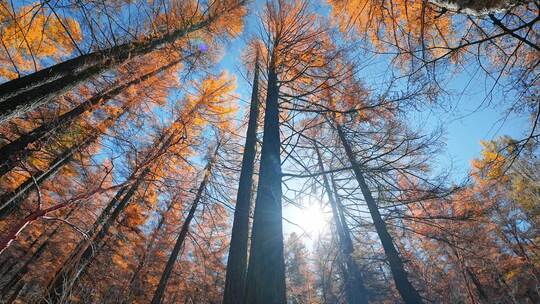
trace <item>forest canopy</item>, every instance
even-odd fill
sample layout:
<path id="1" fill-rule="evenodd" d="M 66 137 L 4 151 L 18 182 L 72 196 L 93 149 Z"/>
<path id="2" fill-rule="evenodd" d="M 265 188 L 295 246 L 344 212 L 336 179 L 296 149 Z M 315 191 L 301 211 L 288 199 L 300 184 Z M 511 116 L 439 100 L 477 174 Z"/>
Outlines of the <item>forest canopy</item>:
<path id="1" fill-rule="evenodd" d="M 311 304 L 426 303 L 540 303 L 540 88 L 540 1 L 390 0 L 9 0 L 0 2 L 0 303 L 136 303 Z"/>

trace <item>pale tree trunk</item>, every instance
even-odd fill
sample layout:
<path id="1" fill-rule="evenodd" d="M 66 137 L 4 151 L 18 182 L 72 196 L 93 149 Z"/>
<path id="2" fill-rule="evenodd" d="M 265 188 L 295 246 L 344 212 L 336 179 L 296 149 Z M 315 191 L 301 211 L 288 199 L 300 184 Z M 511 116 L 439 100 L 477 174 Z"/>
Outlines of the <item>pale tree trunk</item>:
<path id="1" fill-rule="evenodd" d="M 504 12 L 513 7 L 517 5 L 524 4 L 533 1 L 521 0 L 429 0 L 429 2 L 437 6 L 447 10 L 455 12 L 459 12 L 471 15 L 484 15 Z"/>
<path id="2" fill-rule="evenodd" d="M 281 170 L 280 149 L 279 114 L 278 98 L 279 94 L 278 81 L 273 61 L 268 72 L 268 79 L 266 105 L 264 123 L 264 132 L 261 156 L 257 194 L 256 198 L 252 231 L 251 244 L 246 286 L 246 298 L 245 303 L 254 304 L 271 304 L 286 303 L 285 272 L 283 249 L 282 212 L 281 198 L 282 194 L 281 183 L 282 174 Z"/>
<path id="3" fill-rule="evenodd" d="M 249 217 L 252 193 L 254 165 L 256 156 L 257 133 L 259 110 L 258 87 L 259 66 L 258 61 L 258 56 L 256 56 L 253 84 L 248 126 L 244 148 L 242 163 L 235 208 L 227 266 L 223 304 L 228 304 L 243 303 L 245 293 L 247 266 L 247 259 L 249 224 Z"/>
<path id="4" fill-rule="evenodd" d="M 0 198 L 0 218 L 4 218 L 13 212 L 18 204 L 22 203 L 34 188 L 39 187 L 49 178 L 55 175 L 63 166 L 71 161 L 75 152 L 85 148 L 93 142 L 94 142 L 97 137 L 92 136 L 84 141 L 82 143 L 70 148 L 52 161 L 46 171 L 39 171 L 33 174 L 25 180 L 22 184 L 12 191 L 3 194 Z"/>
<path id="5" fill-rule="evenodd" d="M 158 304 L 162 303 L 162 299 L 166 289 L 168 281 L 182 247 L 183 247 L 189 228 L 191 222 L 194 216 L 200 201 L 201 200 L 207 184 L 210 178 L 213 165 L 216 160 L 219 144 L 216 147 L 214 154 L 210 159 L 205 169 L 204 176 L 198 188 L 193 202 L 180 231 L 173 249 L 170 255 L 161 277 L 160 281 L 151 301 L 152 304 Z"/>
<path id="6" fill-rule="evenodd" d="M 325 188 L 332 211 L 333 218 L 336 228 L 340 245 L 342 259 L 346 266 L 343 270 L 345 279 L 346 277 L 345 288 L 346 296 L 349 304 L 367 304 L 367 290 L 364 284 L 361 273 L 357 265 L 352 256 L 354 250 L 349 228 L 342 213 L 340 214 L 337 198 L 338 196 L 336 188 L 332 189 L 330 183 L 326 174 L 322 174 L 324 188 Z M 314 141 L 314 146 L 317 156 L 318 165 L 321 172 L 325 172 L 325 170 L 320 151 L 316 143 Z"/>
<path id="7" fill-rule="evenodd" d="M 379 211 L 378 207 L 366 182 L 362 171 L 356 160 L 354 153 L 346 137 L 340 124 L 336 122 L 336 127 L 338 135 L 346 153 L 348 159 L 351 164 L 355 176 L 369 210 L 374 226 L 382 245 L 393 276 L 394 281 L 397 289 L 405 303 L 412 304 L 423 303 L 422 297 L 410 282 L 402 261 L 390 235 Z"/>

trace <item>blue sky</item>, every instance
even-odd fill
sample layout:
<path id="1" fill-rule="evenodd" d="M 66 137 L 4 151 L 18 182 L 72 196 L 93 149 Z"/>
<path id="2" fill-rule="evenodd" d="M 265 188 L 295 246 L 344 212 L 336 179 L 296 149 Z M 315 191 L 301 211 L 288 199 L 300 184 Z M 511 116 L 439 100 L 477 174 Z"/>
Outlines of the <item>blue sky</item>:
<path id="1" fill-rule="evenodd" d="M 426 105 L 419 111 L 407 113 L 411 118 L 411 125 L 427 133 L 435 129 L 438 125 L 442 125 L 444 130 L 446 146 L 442 154 L 437 157 L 437 166 L 443 166 L 450 165 L 457 170 L 458 175 L 464 174 L 469 170 L 470 160 L 479 155 L 481 149 L 480 140 L 491 140 L 503 135 L 507 135 L 515 137 L 521 136 L 526 132 L 530 122 L 527 117 L 513 115 L 505 116 L 505 99 L 512 96 L 502 96 L 496 87 L 491 93 L 493 83 L 478 71 L 479 67 L 473 60 L 470 65 L 453 75 L 451 74 L 443 81 L 448 94 L 442 97 L 439 105 L 432 106 Z M 225 69 L 237 76 L 238 92 L 242 100 L 249 100 L 251 87 L 244 79 L 241 73 L 245 74 L 245 68 L 241 62 L 240 57 L 244 50 L 246 37 L 257 32 L 257 14 L 263 1 L 259 1 L 256 5 L 251 6 L 251 15 L 246 19 L 245 31 L 243 35 L 231 41 L 224 48 L 224 54 L 217 70 Z M 384 77 L 370 74 L 384 74 L 388 67 L 384 64 L 377 67 L 378 63 L 374 61 L 372 65 L 366 68 L 366 77 L 361 77 L 364 81 L 376 77 Z M 329 8 L 323 4 L 319 9 L 325 16 Z M 245 102 L 239 101 L 240 109 L 246 106 Z"/>

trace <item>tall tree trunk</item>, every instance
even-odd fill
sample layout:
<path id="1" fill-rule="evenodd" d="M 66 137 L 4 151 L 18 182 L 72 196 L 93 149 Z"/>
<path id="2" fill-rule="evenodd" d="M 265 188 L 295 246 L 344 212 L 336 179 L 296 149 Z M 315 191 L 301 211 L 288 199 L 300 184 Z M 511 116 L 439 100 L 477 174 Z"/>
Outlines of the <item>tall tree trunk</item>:
<path id="1" fill-rule="evenodd" d="M 254 214 L 249 262 L 246 286 L 246 303 L 253 304 L 269 304 L 286 303 L 285 272 L 283 249 L 282 212 L 281 198 L 282 194 L 281 183 L 282 174 L 281 169 L 280 150 L 279 113 L 278 99 L 279 91 L 277 75 L 275 69 L 274 62 L 271 62 L 268 74 L 268 79 L 263 142 L 261 156 L 259 179 Z"/>
<path id="2" fill-rule="evenodd" d="M 194 200 L 183 224 L 173 249 L 170 255 L 161 277 L 160 281 L 151 301 L 152 304 L 160 304 L 166 289 L 169 278 L 178 257 L 180 251 L 183 246 L 186 236 L 189 230 L 190 223 L 193 218 L 204 191 L 211 175 L 212 168 L 216 159 L 219 146 L 218 144 L 213 155 L 206 166 L 205 173 L 196 193 Z"/>
<path id="3" fill-rule="evenodd" d="M 344 217 L 338 209 L 338 194 L 334 184 L 333 190 L 326 174 L 322 174 L 323 182 L 332 211 L 333 218 L 336 228 L 341 249 L 342 258 L 347 267 L 344 270 L 344 277 L 347 278 L 345 285 L 346 296 L 349 304 L 367 304 L 367 290 L 364 284 L 361 273 L 357 265 L 352 256 L 354 251 L 349 229 Z M 318 165 L 321 172 L 325 172 L 325 170 L 319 148 L 314 141 L 314 146 L 317 156 Z"/>
<path id="4" fill-rule="evenodd" d="M 182 60 L 175 60 L 160 67 L 137 78 L 107 90 L 104 92 L 96 94 L 77 106 L 71 110 L 61 115 L 52 122 L 45 123 L 26 134 L 5 145 L 0 148 L 0 176 L 2 176 L 10 171 L 16 166 L 18 162 L 26 160 L 29 156 L 28 145 L 44 139 L 57 130 L 66 130 L 72 122 L 86 112 L 94 110 L 96 105 L 102 105 L 109 100 L 114 98 L 130 87 L 141 83 L 178 64 Z"/>
<path id="5" fill-rule="evenodd" d="M 346 138 L 341 125 L 336 122 L 336 128 L 341 142 L 345 150 L 348 159 L 352 166 L 356 178 L 367 205 L 377 233 L 381 242 L 391 269 L 396 287 L 402 298 L 408 304 L 412 304 L 423 303 L 421 296 L 410 282 L 399 254 L 394 245 L 392 239 L 382 218 L 377 205 L 365 180 L 361 169 L 355 158 L 354 153 L 349 143 Z"/>
<path id="6" fill-rule="evenodd" d="M 149 243 L 140 259 L 136 269 L 134 271 L 130 280 L 129 280 L 127 293 L 125 303 L 133 303 L 132 297 L 137 283 L 140 279 L 140 273 L 145 265 L 147 257 L 153 249 L 154 245 L 163 226 L 165 222 L 166 216 L 170 211 L 174 205 L 174 201 L 171 201 L 168 205 L 166 211 L 162 212 L 158 224 L 153 232 Z"/>
<path id="7" fill-rule="evenodd" d="M 96 142 L 99 137 L 100 133 L 97 129 L 80 142 L 69 148 L 52 161 L 46 171 L 40 171 L 36 172 L 26 179 L 22 184 L 12 191 L 4 193 L 0 197 L 0 220 L 13 212 L 18 203 L 22 203 L 29 194 L 31 190 L 42 185 L 47 179 L 55 175 L 61 168 L 72 160 L 76 152 L 84 149 Z M 124 105 L 120 111 L 104 120 L 100 125 L 107 127 L 114 123 L 127 112 L 129 105 Z"/>
<path id="8" fill-rule="evenodd" d="M 4 218 L 13 212 L 18 204 L 24 201 L 34 187 L 38 187 L 42 185 L 44 181 L 53 176 L 66 164 L 72 160 L 74 154 L 81 149 L 83 149 L 91 144 L 98 136 L 93 136 L 88 138 L 81 143 L 75 146 L 70 148 L 53 160 L 46 171 L 39 171 L 33 174 L 29 177 L 19 186 L 15 189 L 0 196 L 0 218 Z"/>
<path id="9" fill-rule="evenodd" d="M 5 232 L 0 238 L 0 255 L 11 246 L 12 243 L 17 239 L 19 235 L 26 227 L 32 223 L 57 210 L 62 209 L 72 204 L 72 202 L 68 201 L 66 202 L 60 203 L 45 209 L 41 209 L 41 203 L 37 210 L 32 211 L 25 217 L 21 220 L 16 223 Z"/>
<path id="10" fill-rule="evenodd" d="M 205 28 L 217 19 L 219 14 L 225 14 L 242 6 L 245 1 L 238 1 L 222 11 L 208 16 L 200 21 L 169 33 L 157 38 L 127 43 L 74 58 L 17 79 L 6 82 L 0 85 L 0 123 L 19 116 L 64 94 L 69 90 L 88 79 L 99 74 L 108 69 L 116 67 L 130 59 L 153 51 L 184 37 L 188 34 Z"/>
<path id="11" fill-rule="evenodd" d="M 110 228 L 114 224 L 118 217 L 125 208 L 146 176 L 149 172 L 149 168 L 145 168 L 131 185 L 127 185 L 121 188 L 100 215 L 87 234 L 89 235 L 89 239 L 83 239 L 76 247 L 68 259 L 56 274 L 48 288 L 49 298 L 48 300 L 53 303 L 58 303 L 70 290 L 90 264 L 94 256 L 94 249 L 99 248 Z"/>
<path id="12" fill-rule="evenodd" d="M 247 257 L 249 230 L 249 217 L 252 193 L 254 165 L 256 154 L 257 133 L 259 110 L 258 87 L 259 66 L 257 54 L 254 71 L 254 75 L 248 126 L 244 148 L 242 163 L 237 195 L 227 266 L 223 304 L 228 304 L 243 303 L 245 294 L 247 266 Z"/>
<path id="13" fill-rule="evenodd" d="M 21 279 L 28 273 L 29 267 L 31 265 L 38 259 L 40 258 L 43 253 L 48 247 L 53 236 L 58 232 L 62 225 L 61 223 L 58 223 L 54 229 L 49 233 L 43 233 L 30 245 L 28 250 L 31 251 L 33 246 L 37 243 L 40 243 L 37 248 L 34 252 L 28 252 L 25 256 L 29 256 L 16 271 L 12 274 L 10 279 L 3 285 L 0 291 L 4 298 L 10 294 L 15 294 L 19 292 L 17 286 L 20 286 Z M 71 208 L 65 216 L 66 221 L 74 211 L 76 209 Z M 7 277 L 10 273 L 4 273 L 3 278 Z M 44 239 L 44 241 L 39 241 Z"/>

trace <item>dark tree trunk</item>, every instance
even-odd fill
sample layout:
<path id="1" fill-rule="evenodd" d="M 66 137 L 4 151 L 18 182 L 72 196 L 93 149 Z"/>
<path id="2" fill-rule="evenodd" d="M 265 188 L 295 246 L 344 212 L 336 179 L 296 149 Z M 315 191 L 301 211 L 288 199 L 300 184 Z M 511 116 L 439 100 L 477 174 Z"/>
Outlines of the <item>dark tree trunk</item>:
<path id="1" fill-rule="evenodd" d="M 130 280 L 128 284 L 128 289 L 125 303 L 132 303 L 132 298 L 137 284 L 140 280 L 140 273 L 145 265 L 147 256 L 150 254 L 154 247 L 156 241 L 165 221 L 166 215 L 172 208 L 174 204 L 174 201 L 171 201 L 167 207 L 166 211 L 162 212 L 161 216 L 159 220 L 158 224 L 153 232 L 149 243 L 140 259 L 136 269 L 134 271 Z M 141 290 L 140 292 L 145 292 Z"/>
<path id="2" fill-rule="evenodd" d="M 346 279 L 345 286 L 345 290 L 348 304 L 367 304 L 367 290 L 364 284 L 361 273 L 357 265 L 352 256 L 354 250 L 349 228 L 346 222 L 342 212 L 340 212 L 338 204 L 339 204 L 337 191 L 334 184 L 334 189 L 333 190 L 326 174 L 322 174 L 323 182 L 332 211 L 333 218 L 336 228 L 341 249 L 341 255 L 346 267 L 343 271 Z M 320 152 L 316 143 L 313 144 L 317 155 L 318 164 L 320 172 L 325 172 L 325 170 Z"/>
<path id="3" fill-rule="evenodd" d="M 37 243 L 40 243 L 36 250 L 32 254 L 32 252 L 27 253 L 26 256 L 30 255 L 15 272 L 11 276 L 8 282 L 4 285 L 0 291 L 4 298 L 11 294 L 12 295 L 16 295 L 21 291 L 17 289 L 23 285 L 21 281 L 24 276 L 28 273 L 29 267 L 31 265 L 38 259 L 40 258 L 43 253 L 48 247 L 53 236 L 58 232 L 62 225 L 63 224 L 57 224 L 53 231 L 47 234 L 43 232 L 29 247 L 29 251 L 31 251 L 33 246 Z M 75 209 L 71 208 L 67 214 L 66 213 L 65 219 L 68 219 Z M 2 276 L 6 277 L 10 274 L 8 272 Z M 45 239 L 45 240 L 41 242 L 39 241 Z"/>
<path id="4" fill-rule="evenodd" d="M 110 228 L 115 222 L 122 211 L 123 211 L 149 171 L 148 168 L 143 171 L 131 185 L 127 185 L 121 188 L 100 215 L 87 234 L 89 235 L 89 240 L 84 239 L 80 242 L 67 260 L 56 274 L 48 288 L 49 296 L 48 300 L 52 303 L 58 303 L 79 279 L 82 273 L 84 273 L 94 257 L 94 249 L 99 248 Z"/>
<path id="5" fill-rule="evenodd" d="M 246 286 L 246 303 L 253 304 L 269 304 L 286 303 L 285 272 L 283 249 L 282 214 L 281 195 L 282 197 L 281 180 L 282 176 L 280 154 L 279 109 L 278 104 L 279 90 L 277 77 L 273 61 L 269 67 L 263 142 L 262 147 L 259 178 L 254 214 L 249 262 Z"/>
<path id="6" fill-rule="evenodd" d="M 247 257 L 249 230 L 249 217 L 252 192 L 254 165 L 256 154 L 257 132 L 259 111 L 258 88 L 258 81 L 259 71 L 258 56 L 256 56 L 256 61 L 254 71 L 254 76 L 248 126 L 244 148 L 242 163 L 236 202 L 232 232 L 227 265 L 225 286 L 223 304 L 228 304 L 243 303 L 244 299 L 246 283 L 247 263 Z"/>
<path id="7" fill-rule="evenodd" d="M 402 298 L 408 304 L 412 304 L 423 303 L 421 296 L 410 282 L 399 254 L 394 245 L 391 235 L 390 235 L 378 209 L 378 207 L 364 178 L 363 173 L 355 158 L 352 148 L 347 140 L 340 124 L 336 122 L 336 128 L 341 142 L 345 150 L 348 159 L 352 166 L 356 178 L 367 205 L 377 233 L 380 239 L 392 273 L 396 287 Z"/>
<path id="8" fill-rule="evenodd" d="M 55 175 L 63 166 L 71 161 L 75 153 L 81 149 L 83 149 L 88 146 L 96 140 L 98 136 L 93 136 L 88 138 L 81 143 L 75 146 L 70 148 L 53 160 L 47 169 L 47 171 L 39 171 L 33 174 L 29 177 L 19 186 L 15 189 L 0 196 L 0 218 L 4 218 L 13 212 L 18 204 L 24 201 L 25 199 L 30 193 L 33 188 L 41 186 L 47 179 Z"/>
<path id="9" fill-rule="evenodd" d="M 190 223 L 193 218 L 199 203 L 202 198 L 205 189 L 211 175 L 211 171 L 217 156 L 217 154 L 219 147 L 219 143 L 214 154 L 208 163 L 205 169 L 205 173 L 196 193 L 194 200 L 183 224 L 173 249 L 170 255 L 161 277 L 160 281 L 151 301 L 152 304 L 160 304 L 166 289 L 169 278 L 178 257 L 180 251 L 183 246 L 186 236 L 189 230 Z"/>
<path id="10" fill-rule="evenodd" d="M 96 94 L 71 110 L 61 115 L 52 122 L 45 123 L 26 134 L 5 145 L 0 148 L 0 177 L 12 170 L 20 161 L 24 161 L 29 157 L 28 145 L 44 139 L 57 130 L 67 130 L 70 124 L 87 111 L 93 111 L 96 105 L 101 105 L 114 98 L 127 89 L 133 86 L 141 83 L 172 67 L 180 62 L 180 60 L 175 60 L 135 79 L 107 90 L 104 92 Z"/>
<path id="11" fill-rule="evenodd" d="M 96 130 L 81 142 L 66 150 L 52 161 L 46 171 L 39 171 L 33 174 L 25 180 L 22 184 L 12 191 L 5 193 L 0 196 L 0 219 L 1 219 L 12 213 L 19 204 L 29 195 L 30 191 L 39 186 L 49 178 L 55 175 L 61 168 L 72 160 L 75 153 L 88 147 L 97 141 L 99 137 L 99 132 Z M 127 112 L 128 106 L 124 105 L 120 112 L 109 117 L 100 124 L 106 126 L 107 126 L 113 123 Z"/>
<path id="12" fill-rule="evenodd" d="M 88 79 L 101 73 L 106 70 L 117 66 L 132 58 L 149 53 L 166 45 L 174 42 L 192 32 L 200 30 L 208 26 L 219 16 L 211 15 L 196 23 L 169 33 L 159 38 L 138 42 L 130 42 L 107 49 L 87 54 L 71 59 L 17 79 L 6 82 L 0 85 L 0 123 L 19 116 L 64 94 L 69 90 Z M 245 1 L 239 1 L 221 13 L 226 13 L 243 5 Z"/>

